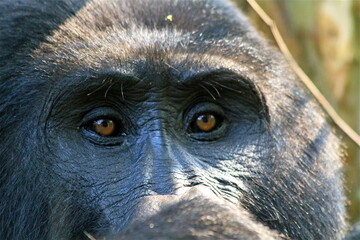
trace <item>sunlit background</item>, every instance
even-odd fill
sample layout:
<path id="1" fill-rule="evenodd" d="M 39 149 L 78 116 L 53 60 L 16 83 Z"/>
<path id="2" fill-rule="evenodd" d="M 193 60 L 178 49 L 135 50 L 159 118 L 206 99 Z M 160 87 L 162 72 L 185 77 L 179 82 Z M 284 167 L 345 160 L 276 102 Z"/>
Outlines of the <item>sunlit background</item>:
<path id="1" fill-rule="evenodd" d="M 356 132 L 360 133 L 360 0 L 256 0 L 259 4 L 276 23 L 287 45 L 298 63 L 330 102 L 340 115 Z M 359 148 L 347 137 L 343 134 L 343 139 L 346 145 L 347 155 L 344 160 L 347 194 L 350 200 L 348 208 L 351 222 L 360 221 L 360 155 Z M 248 15 L 257 28 L 272 42 L 272 36 L 269 30 L 247 3 L 246 0 L 235 0 L 238 4 Z"/>

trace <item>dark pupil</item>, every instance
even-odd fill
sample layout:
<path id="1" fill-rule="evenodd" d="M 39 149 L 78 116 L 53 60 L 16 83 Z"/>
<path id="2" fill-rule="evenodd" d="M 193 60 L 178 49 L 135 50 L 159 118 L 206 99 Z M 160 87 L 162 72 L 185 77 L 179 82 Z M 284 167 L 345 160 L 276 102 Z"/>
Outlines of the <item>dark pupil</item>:
<path id="1" fill-rule="evenodd" d="M 105 120 L 99 120 L 98 124 L 99 124 L 103 127 L 105 128 L 108 127 L 108 122 Z"/>
<path id="2" fill-rule="evenodd" d="M 205 123 L 209 122 L 208 121 L 208 119 L 206 115 L 202 115 L 201 117 L 201 121 L 203 121 Z"/>

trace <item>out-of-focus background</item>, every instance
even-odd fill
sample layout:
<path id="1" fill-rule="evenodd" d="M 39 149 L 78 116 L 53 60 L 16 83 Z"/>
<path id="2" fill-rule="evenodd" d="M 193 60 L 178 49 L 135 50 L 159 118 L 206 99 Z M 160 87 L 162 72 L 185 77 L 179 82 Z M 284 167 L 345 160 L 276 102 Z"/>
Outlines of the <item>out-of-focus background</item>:
<path id="1" fill-rule="evenodd" d="M 258 3 L 276 23 L 289 49 L 298 63 L 341 116 L 356 132 L 360 133 L 360 0 L 257 0 Z M 346 191 L 350 200 L 349 205 L 350 222 L 360 221 L 360 152 L 356 145 L 339 131 L 343 136 L 343 140 L 347 147 L 344 161 L 345 165 Z M 271 41 L 275 44 L 269 29 L 252 9 L 245 0 L 234 0 L 248 15 L 255 26 Z"/>

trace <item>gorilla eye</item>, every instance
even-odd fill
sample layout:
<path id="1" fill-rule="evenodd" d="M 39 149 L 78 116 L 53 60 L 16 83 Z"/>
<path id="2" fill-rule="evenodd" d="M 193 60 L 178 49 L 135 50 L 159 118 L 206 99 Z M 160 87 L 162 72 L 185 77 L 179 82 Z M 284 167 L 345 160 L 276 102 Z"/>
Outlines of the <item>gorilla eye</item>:
<path id="1" fill-rule="evenodd" d="M 101 136 L 112 136 L 114 133 L 117 127 L 115 121 L 111 119 L 98 119 L 100 120 L 93 121 L 91 130 Z"/>
<path id="2" fill-rule="evenodd" d="M 197 114 L 196 114 L 194 118 L 191 122 L 190 125 L 190 129 L 189 129 L 191 133 L 209 133 L 214 131 L 221 127 L 223 122 L 223 117 L 217 114 L 208 112 Z"/>
<path id="3" fill-rule="evenodd" d="M 225 113 L 223 109 L 220 105 L 210 102 L 199 102 L 193 105 L 190 105 L 184 113 L 184 120 L 186 131 L 189 137 L 196 140 L 201 141 L 214 141 L 222 137 L 226 134 L 228 126 L 228 122 Z"/>
<path id="4" fill-rule="evenodd" d="M 83 126 L 84 129 L 88 132 L 92 134 L 94 134 L 101 137 L 115 137 L 123 134 L 123 131 L 121 123 L 117 120 L 116 119 L 116 118 L 103 117 L 101 118 L 97 118 L 94 120 L 87 121 Z"/>
<path id="5" fill-rule="evenodd" d="M 126 119 L 124 119 L 122 114 L 117 110 L 110 107 L 101 107 L 93 109 L 87 113 L 86 113 L 81 122 L 81 128 L 83 133 L 89 138 L 93 141 L 97 143 L 103 144 L 103 141 L 106 141 L 106 145 L 110 140 L 109 144 L 114 144 L 114 142 L 117 137 L 121 137 L 126 135 L 124 122 L 126 123 Z"/>
<path id="6" fill-rule="evenodd" d="M 195 125 L 196 123 L 196 128 L 201 131 L 205 132 L 209 132 L 215 129 L 217 121 L 216 116 L 213 114 L 209 114 L 205 113 L 207 114 L 202 114 L 197 117 L 196 120 Z"/>

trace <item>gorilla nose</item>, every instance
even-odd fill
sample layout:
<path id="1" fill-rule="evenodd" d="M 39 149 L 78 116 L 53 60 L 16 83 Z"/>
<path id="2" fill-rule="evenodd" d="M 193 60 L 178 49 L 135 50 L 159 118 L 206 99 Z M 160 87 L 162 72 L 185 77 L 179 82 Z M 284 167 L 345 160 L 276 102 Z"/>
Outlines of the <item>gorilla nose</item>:
<path id="1" fill-rule="evenodd" d="M 193 187 L 185 187 L 178 190 L 172 195 L 155 195 L 142 197 L 141 202 L 137 206 L 133 214 L 133 219 L 132 223 L 143 221 L 157 214 L 161 211 L 171 206 L 176 204 L 181 201 L 187 201 L 200 196 L 204 199 L 210 199 L 213 201 L 218 198 L 211 190 L 211 189 L 202 185 L 198 185 Z"/>
<path id="2" fill-rule="evenodd" d="M 153 196 L 149 196 L 143 197 L 141 201 L 138 205 L 136 209 L 133 214 L 133 222 L 136 222 L 141 221 L 155 215 L 163 209 L 179 201 L 179 196 L 177 195 L 155 195 Z"/>
<path id="3" fill-rule="evenodd" d="M 135 222 L 122 231 L 106 238 L 108 240 L 126 240 L 130 239 L 135 240 L 178 240 L 182 239 L 193 240 L 199 239 L 208 240 L 215 240 L 219 239 L 226 240 L 231 240 L 235 239 L 242 240 L 277 240 L 284 239 L 275 232 L 261 223 L 254 221 L 255 218 L 246 210 L 240 206 L 236 206 L 228 203 L 223 199 L 215 195 L 210 189 L 203 186 L 195 186 L 187 189 L 173 195 L 159 195 L 144 197 L 141 202 L 136 212 L 136 222 Z"/>

